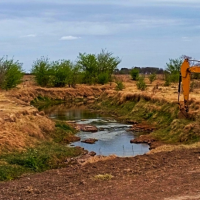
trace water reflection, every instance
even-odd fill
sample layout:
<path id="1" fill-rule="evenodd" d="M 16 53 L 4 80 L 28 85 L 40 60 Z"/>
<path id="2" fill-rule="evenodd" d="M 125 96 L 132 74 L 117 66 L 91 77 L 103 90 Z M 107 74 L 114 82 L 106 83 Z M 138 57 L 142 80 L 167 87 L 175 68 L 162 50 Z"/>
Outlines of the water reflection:
<path id="1" fill-rule="evenodd" d="M 97 155 L 105 155 L 105 156 L 109 155 L 114 154 L 118 156 L 133 156 L 143 154 L 149 151 L 149 146 L 146 144 L 130 144 L 130 140 L 134 138 L 134 134 L 131 132 L 127 132 L 131 125 L 119 123 L 115 120 L 107 116 L 103 116 L 99 114 L 91 112 L 83 107 L 75 108 L 67 108 L 62 105 L 60 105 L 44 111 L 49 115 L 49 117 L 58 119 L 63 120 L 75 120 L 79 124 L 91 124 L 97 127 L 99 131 L 94 133 L 88 132 L 84 132 L 80 131 L 77 135 L 83 140 L 90 138 L 94 138 L 98 140 L 95 144 L 87 144 L 80 141 L 71 144 L 71 145 L 80 146 L 89 151 L 93 151 L 97 153 Z"/>

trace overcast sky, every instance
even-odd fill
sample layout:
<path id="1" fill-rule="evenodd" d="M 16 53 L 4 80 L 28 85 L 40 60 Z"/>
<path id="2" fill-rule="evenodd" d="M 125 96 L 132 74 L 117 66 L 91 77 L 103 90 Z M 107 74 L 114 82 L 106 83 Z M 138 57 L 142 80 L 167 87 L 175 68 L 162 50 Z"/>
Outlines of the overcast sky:
<path id="1" fill-rule="evenodd" d="M 97 54 L 103 49 L 113 53 L 114 56 L 121 58 L 122 62 L 120 63 L 119 68 L 125 67 L 130 68 L 134 66 L 143 67 L 150 66 L 164 68 L 170 58 L 177 58 L 184 54 L 200 60 L 200 0 L 128 0 L 124 1 L 120 0 L 56 0 L 0 0 L 0 57 L 7 56 L 23 63 L 23 67 L 25 71 L 30 72 L 33 61 L 43 56 L 48 57 L 52 60 L 67 59 L 75 62 L 79 53 L 92 53 Z"/>

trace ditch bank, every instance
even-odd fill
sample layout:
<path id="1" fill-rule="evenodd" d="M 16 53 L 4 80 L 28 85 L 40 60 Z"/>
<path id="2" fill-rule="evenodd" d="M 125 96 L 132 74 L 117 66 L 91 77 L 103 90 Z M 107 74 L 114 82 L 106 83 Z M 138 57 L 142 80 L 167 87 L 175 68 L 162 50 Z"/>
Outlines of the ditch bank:
<path id="1" fill-rule="evenodd" d="M 37 110 L 43 107 L 64 102 L 70 106 L 84 104 L 95 111 L 102 113 L 107 113 L 117 119 L 122 121 L 139 124 L 139 135 L 143 134 L 146 137 L 142 136 L 132 142 L 145 142 L 151 144 L 153 149 L 163 143 L 172 144 L 177 144 L 184 143 L 189 144 L 199 141 L 200 137 L 200 116 L 196 111 L 190 119 L 179 118 L 179 109 L 176 102 L 170 102 L 165 99 L 157 98 L 142 92 L 135 93 L 123 91 L 117 92 L 112 85 L 94 86 L 79 85 L 75 88 L 43 88 L 39 87 L 23 88 L 23 87 L 6 92 L 2 92 L 0 103 L 0 122 L 1 126 L 0 135 L 1 144 L 0 148 L 9 151 L 13 149 L 21 149 L 33 146 L 42 140 L 44 141 L 51 138 L 51 134 L 55 129 L 55 122 L 46 117 L 44 112 Z M 144 131 L 145 127 L 151 131 Z M 31 104 L 35 106 L 34 108 Z"/>
<path id="2" fill-rule="evenodd" d="M 141 92 L 133 93 L 129 93 L 125 91 L 117 92 L 112 85 L 100 86 L 85 86 L 81 85 L 76 88 L 43 88 L 39 87 L 23 88 L 23 87 L 7 91 L 2 91 L 0 95 L 0 164 L 1 172 L 0 176 L 1 180 L 7 180 L 15 178 L 25 173 L 40 172 L 49 169 L 58 168 L 66 165 L 66 159 L 86 153 L 80 149 L 67 149 L 65 144 L 74 140 L 74 130 L 65 122 L 60 122 L 54 121 L 45 116 L 44 112 L 36 109 L 45 106 L 49 106 L 63 102 L 70 106 L 84 104 L 96 112 L 107 113 L 118 120 L 132 123 L 134 127 L 138 130 L 138 138 L 133 141 L 134 143 L 143 142 L 147 143 L 151 146 L 152 152 L 161 151 L 171 151 L 175 146 L 165 145 L 168 144 L 180 144 L 184 143 L 189 144 L 199 141 L 199 117 L 197 113 L 192 120 L 178 118 L 179 109 L 175 102 L 169 102 L 164 99 L 154 98 Z M 143 131 L 148 129 L 150 131 Z"/>
<path id="3" fill-rule="evenodd" d="M 108 91 L 105 91 L 94 105 L 89 106 L 100 112 L 106 112 L 111 113 L 116 116 L 120 120 L 124 120 L 122 121 L 137 123 L 136 127 L 141 128 L 140 134 L 144 134 L 132 142 L 145 142 L 153 145 L 158 142 L 161 142 L 163 144 L 191 144 L 200 141 L 200 115 L 198 111 L 193 109 L 195 102 L 191 102 L 190 118 L 187 119 L 180 116 L 179 108 L 177 102 L 169 101 L 165 99 L 156 98 L 141 92 L 136 93 L 120 92 L 116 93 Z M 145 134 L 145 127 L 150 130 L 150 134 Z M 160 146 L 160 143 L 157 144 L 153 147 Z"/>

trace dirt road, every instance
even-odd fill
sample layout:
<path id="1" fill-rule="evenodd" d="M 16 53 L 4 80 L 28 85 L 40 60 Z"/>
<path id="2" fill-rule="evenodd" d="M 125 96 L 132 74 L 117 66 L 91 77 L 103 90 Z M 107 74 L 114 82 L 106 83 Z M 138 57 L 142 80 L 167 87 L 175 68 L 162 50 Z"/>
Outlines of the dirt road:
<path id="1" fill-rule="evenodd" d="M 200 199 L 200 149 L 183 149 L 183 150 L 168 152 L 163 152 L 129 158 L 113 158 L 109 160 L 92 163 L 84 165 L 76 164 L 70 165 L 63 169 L 51 170 L 46 172 L 33 175 L 27 175 L 17 180 L 0 183 L 0 199 L 8 200 L 9 199 L 43 199 L 48 200 L 53 199 L 80 200 L 84 199 L 105 200 L 123 200 L 121 199 L 141 200 L 145 199 L 152 200 L 187 200 Z M 103 176 L 96 176 L 98 175 L 105 175 Z"/>

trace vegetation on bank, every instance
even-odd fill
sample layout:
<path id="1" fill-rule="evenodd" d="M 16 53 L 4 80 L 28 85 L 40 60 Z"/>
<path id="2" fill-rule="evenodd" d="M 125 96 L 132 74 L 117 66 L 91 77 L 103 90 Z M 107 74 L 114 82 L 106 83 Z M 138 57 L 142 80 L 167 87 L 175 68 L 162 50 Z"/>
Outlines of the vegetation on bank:
<path id="1" fill-rule="evenodd" d="M 174 103 L 170 103 L 163 100 L 161 101 L 157 99 L 152 99 L 151 97 L 143 95 L 138 95 L 135 94 L 131 95 L 127 95 L 123 101 L 119 101 L 119 99 L 107 99 L 104 95 L 96 104 L 92 105 L 95 109 L 101 112 L 106 112 L 116 116 L 120 120 L 132 120 L 136 121 L 140 123 L 149 124 L 156 128 L 151 134 L 153 137 L 166 143 L 173 144 L 183 143 L 188 144 L 196 142 L 200 140 L 200 134 L 199 130 L 200 124 L 197 120 L 195 123 L 192 119 L 184 119 L 178 118 L 179 111 L 179 107 Z"/>
<path id="2" fill-rule="evenodd" d="M 46 170 L 58 168 L 66 166 L 66 159 L 68 158 L 77 156 L 81 154 L 81 149 L 68 147 L 66 145 L 68 142 L 67 138 L 75 134 L 77 132 L 71 127 L 63 122 L 57 121 L 55 126 L 55 131 L 50 134 L 50 140 L 42 143 L 33 148 L 29 148 L 24 151 L 19 152 L 7 153 L 2 153 L 0 156 L 0 181 L 11 180 L 19 177 L 24 174 L 26 174 L 38 172 L 42 172 Z"/>
<path id="3" fill-rule="evenodd" d="M 36 81 L 38 85 L 45 87 L 49 86 L 58 87 L 64 87 L 67 85 L 73 87 L 78 83 L 94 84 L 98 83 L 99 84 L 103 84 L 107 83 L 112 80 L 112 75 L 114 71 L 117 67 L 121 60 L 117 57 L 113 57 L 112 53 L 103 50 L 97 55 L 93 54 L 79 53 L 76 64 L 68 60 L 63 60 L 50 62 L 48 58 L 41 58 L 36 60 L 33 64 L 32 68 L 32 72 L 35 76 Z"/>
<path id="4" fill-rule="evenodd" d="M 1 59 L 0 57 L 0 88 L 5 89 L 7 90 L 15 87 L 20 83 L 24 73 L 23 72 L 22 67 L 22 63 L 19 63 L 19 61 L 14 61 L 14 59 L 10 59 L 2 57 Z"/>
<path id="5" fill-rule="evenodd" d="M 32 105 L 33 105 L 40 111 L 45 108 L 47 108 L 51 106 L 60 104 L 65 102 L 65 100 L 61 99 L 52 99 L 48 97 L 42 96 L 41 97 L 40 95 L 29 103 Z"/>

